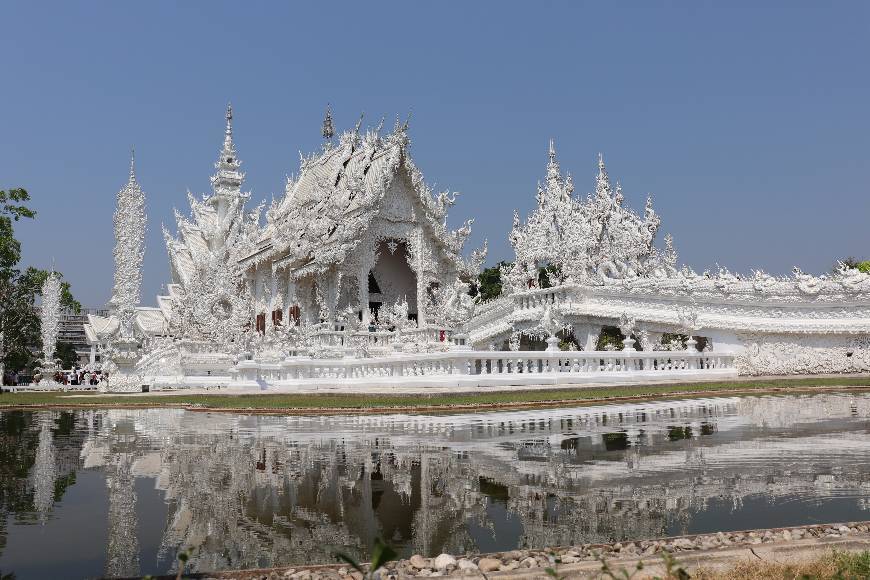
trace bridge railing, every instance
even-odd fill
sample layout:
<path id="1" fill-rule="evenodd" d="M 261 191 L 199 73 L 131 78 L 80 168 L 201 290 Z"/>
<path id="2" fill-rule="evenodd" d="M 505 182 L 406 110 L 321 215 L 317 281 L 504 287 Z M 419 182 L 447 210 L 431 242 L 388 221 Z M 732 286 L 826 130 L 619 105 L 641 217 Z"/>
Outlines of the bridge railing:
<path id="1" fill-rule="evenodd" d="M 313 359 L 305 357 L 289 357 L 284 361 L 265 364 L 254 361 L 241 361 L 234 370 L 240 380 L 288 381 L 314 379 L 371 379 L 423 377 L 441 377 L 516 378 L 520 375 L 523 383 L 533 382 L 534 376 L 588 378 L 623 375 L 625 379 L 685 374 L 696 376 L 708 372 L 712 375 L 722 374 L 710 371 L 732 371 L 736 376 L 734 355 L 722 353 L 682 351 L 554 351 L 451 351 L 445 352 L 418 354 L 406 354 L 398 353 L 383 357 L 328 359 Z"/>

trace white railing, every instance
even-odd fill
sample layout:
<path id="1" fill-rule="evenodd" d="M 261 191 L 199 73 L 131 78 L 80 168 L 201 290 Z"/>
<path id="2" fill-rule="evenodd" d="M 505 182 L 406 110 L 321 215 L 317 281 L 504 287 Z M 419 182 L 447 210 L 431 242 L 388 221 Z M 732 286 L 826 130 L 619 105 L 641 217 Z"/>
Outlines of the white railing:
<path id="1" fill-rule="evenodd" d="M 516 310 L 523 310 L 544 307 L 548 305 L 559 305 L 565 302 L 569 301 L 569 294 L 575 290 L 572 286 L 562 286 L 552 288 L 531 290 L 514 295 L 515 306 Z"/>
<path id="2" fill-rule="evenodd" d="M 101 385 L 64 385 L 59 383 L 51 386 L 41 385 L 38 383 L 30 383 L 28 384 L 4 387 L 11 392 L 67 392 L 90 391 L 98 391 Z"/>
<path id="3" fill-rule="evenodd" d="M 342 330 L 319 330 L 311 334 L 311 340 L 314 349 L 345 350 L 349 353 L 357 348 L 364 348 L 374 351 L 408 343 L 449 344 L 452 333 L 449 329 L 431 326 L 418 328 L 414 327 L 405 329 L 400 332 L 383 330 L 371 331 L 346 332 Z"/>
<path id="4" fill-rule="evenodd" d="M 403 384 L 418 379 L 430 379 L 436 385 L 440 379 L 455 379 L 464 384 L 519 384 L 572 383 L 602 380 L 638 381 L 680 378 L 725 377 L 735 376 L 734 355 L 708 352 L 674 351 L 652 352 L 630 351 L 452 351 L 440 353 L 408 354 L 397 353 L 388 356 L 367 358 L 313 359 L 305 357 L 289 357 L 282 362 L 262 363 L 255 361 L 242 361 L 233 369 L 238 381 L 294 384 L 335 381 L 389 383 Z"/>

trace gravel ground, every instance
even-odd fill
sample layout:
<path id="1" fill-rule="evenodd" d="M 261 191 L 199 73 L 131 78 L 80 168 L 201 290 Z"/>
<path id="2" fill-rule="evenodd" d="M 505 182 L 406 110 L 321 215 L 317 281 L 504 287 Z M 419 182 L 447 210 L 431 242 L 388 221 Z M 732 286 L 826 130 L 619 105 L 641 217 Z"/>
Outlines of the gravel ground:
<path id="1" fill-rule="evenodd" d="M 563 566 L 599 560 L 647 559 L 660 561 L 659 553 L 669 552 L 678 557 L 682 555 L 689 556 L 694 552 L 743 547 L 750 549 L 759 545 L 786 543 L 807 539 L 870 538 L 870 522 L 849 523 L 709 534 L 609 544 L 588 544 L 547 549 L 518 550 L 484 555 L 454 555 L 444 554 L 430 558 L 414 555 L 407 559 L 390 562 L 374 575 L 381 580 L 394 580 L 413 577 L 474 576 L 478 578 L 491 575 L 508 576 L 514 570 L 517 575 L 546 577 L 546 567 L 559 571 Z M 195 577 L 202 578 L 249 580 L 257 579 L 266 580 L 288 579 L 307 580 L 363 580 L 363 574 L 346 565 L 311 566 L 203 574 Z"/>

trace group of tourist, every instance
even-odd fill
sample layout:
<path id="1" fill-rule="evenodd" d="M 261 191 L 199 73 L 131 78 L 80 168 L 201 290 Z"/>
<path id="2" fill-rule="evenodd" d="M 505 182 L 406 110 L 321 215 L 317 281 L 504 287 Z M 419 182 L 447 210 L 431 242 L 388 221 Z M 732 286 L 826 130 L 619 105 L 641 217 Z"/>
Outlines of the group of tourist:
<path id="1" fill-rule="evenodd" d="M 54 382 L 63 385 L 67 385 L 80 386 L 85 385 L 96 386 L 108 381 L 108 374 L 98 371 L 79 369 L 74 369 L 70 371 L 57 370 L 52 377 Z M 39 383 L 45 376 L 38 372 L 32 375 L 23 372 L 13 371 L 8 371 L 3 373 L 2 382 L 2 386 L 7 387 Z"/>
<path id="2" fill-rule="evenodd" d="M 2 386 L 17 386 L 21 378 L 24 378 L 16 371 L 8 371 L 3 374 L 2 381 Z"/>
<path id="3" fill-rule="evenodd" d="M 59 371 L 55 373 L 54 381 L 60 384 L 67 385 L 86 385 L 97 386 L 102 382 L 107 381 L 107 374 L 101 373 L 94 371 L 87 371 L 80 369 L 75 369 L 69 372 Z"/>

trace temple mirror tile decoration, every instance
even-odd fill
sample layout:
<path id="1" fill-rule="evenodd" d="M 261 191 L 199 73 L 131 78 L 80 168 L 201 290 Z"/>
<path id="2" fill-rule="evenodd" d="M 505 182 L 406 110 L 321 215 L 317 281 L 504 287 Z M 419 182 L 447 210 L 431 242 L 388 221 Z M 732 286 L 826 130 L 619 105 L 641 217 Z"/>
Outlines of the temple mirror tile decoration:
<path id="1" fill-rule="evenodd" d="M 109 318 L 91 316 L 85 332 L 110 371 L 109 390 L 133 390 L 218 385 L 257 388 L 315 388 L 320 385 L 468 387 L 730 377 L 737 375 L 870 371 L 870 275 L 842 266 L 832 275 L 812 276 L 796 268 L 792 277 L 776 277 L 758 270 L 743 276 L 724 269 L 700 273 L 681 265 L 670 234 L 659 240 L 660 218 L 648 196 L 641 212 L 632 209 L 618 181 L 614 185 L 600 155 L 593 193 L 576 195 L 572 177 L 563 175 L 551 140 L 544 182 L 537 187 L 537 206 L 524 221 L 516 211 L 509 237 L 516 258 L 501 270 L 502 295 L 483 303 L 468 293 L 486 260 L 487 246 L 470 252 L 465 247 L 473 221 L 451 230 L 447 215 L 458 194 L 432 191 L 411 158 L 408 122 L 362 130 L 362 118 L 352 130 L 336 133 L 331 109 L 327 108 L 321 149 L 301 159 L 298 174 L 287 179 L 284 195 L 266 207 L 250 208 L 234 140 L 232 107 L 227 107 L 225 137 L 211 180 L 212 192 L 198 197 L 188 193 L 189 215 L 176 211 L 176 233 L 164 229 L 171 281 L 155 307 L 138 306 L 145 230 L 144 195 L 133 170 L 117 198 L 115 283 Z"/>

